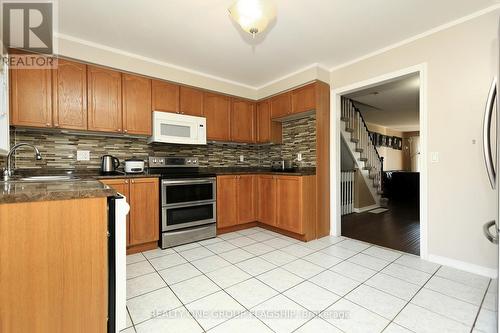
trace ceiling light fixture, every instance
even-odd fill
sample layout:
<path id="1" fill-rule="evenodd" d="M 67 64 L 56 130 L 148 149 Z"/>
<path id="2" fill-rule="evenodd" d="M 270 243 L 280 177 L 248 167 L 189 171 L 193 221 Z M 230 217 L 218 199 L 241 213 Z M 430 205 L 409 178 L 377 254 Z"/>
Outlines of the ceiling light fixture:
<path id="1" fill-rule="evenodd" d="M 276 8 L 271 0 L 238 0 L 228 9 L 231 16 L 241 27 L 244 31 L 251 34 L 255 38 L 256 34 L 263 32 L 271 21 L 276 17 Z"/>

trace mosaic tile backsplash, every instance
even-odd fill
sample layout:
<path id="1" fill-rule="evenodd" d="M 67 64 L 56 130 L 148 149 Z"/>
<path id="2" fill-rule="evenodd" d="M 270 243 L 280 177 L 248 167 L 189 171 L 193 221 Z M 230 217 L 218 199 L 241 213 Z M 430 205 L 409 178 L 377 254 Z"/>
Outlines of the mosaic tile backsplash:
<path id="1" fill-rule="evenodd" d="M 33 152 L 29 149 L 19 149 L 15 157 L 15 168 L 49 168 L 78 169 L 83 168 L 96 169 L 100 168 L 100 156 L 107 154 L 113 155 L 122 161 L 129 158 L 138 158 L 147 160 L 148 156 L 194 156 L 199 158 L 201 166 L 220 167 L 270 167 L 272 161 L 284 159 L 295 159 L 298 152 L 302 153 L 302 162 L 295 162 L 300 167 L 314 167 L 316 163 L 316 145 L 315 114 L 307 117 L 283 123 L 283 144 L 277 145 L 265 145 L 218 143 L 196 146 L 165 144 L 147 144 L 147 138 L 110 137 L 27 129 L 11 129 L 11 138 L 12 144 L 23 142 L 34 144 L 38 147 L 43 157 L 41 161 L 34 161 Z M 90 161 L 76 161 L 77 150 L 90 150 Z M 0 156 L 0 166 L 5 166 L 5 158 Z M 239 156 L 244 155 L 244 162 L 240 162 Z"/>

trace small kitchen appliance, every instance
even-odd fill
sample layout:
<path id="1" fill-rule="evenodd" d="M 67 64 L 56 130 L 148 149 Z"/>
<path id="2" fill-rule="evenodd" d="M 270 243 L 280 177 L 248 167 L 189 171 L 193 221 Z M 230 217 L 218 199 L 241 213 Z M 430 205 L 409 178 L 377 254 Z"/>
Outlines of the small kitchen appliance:
<path id="1" fill-rule="evenodd" d="M 125 160 L 125 166 L 124 171 L 127 173 L 143 173 L 144 171 L 145 162 L 143 160 L 137 159 L 129 159 Z"/>
<path id="2" fill-rule="evenodd" d="M 120 164 L 120 163 L 119 159 L 110 155 L 103 155 L 101 159 L 101 172 L 104 173 L 112 173 L 116 171 Z"/>

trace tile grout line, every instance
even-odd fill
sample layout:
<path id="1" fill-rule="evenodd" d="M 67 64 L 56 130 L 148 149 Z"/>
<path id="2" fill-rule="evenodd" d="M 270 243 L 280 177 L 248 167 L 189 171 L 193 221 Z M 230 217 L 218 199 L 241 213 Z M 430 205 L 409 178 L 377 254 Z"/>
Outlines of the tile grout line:
<path id="1" fill-rule="evenodd" d="M 482 309 L 482 307 L 486 298 L 487 292 L 488 294 L 488 290 L 492 282 L 492 279 L 490 279 L 490 280 L 484 294 L 480 304 L 478 308 L 477 312 L 472 325 L 471 331 L 473 330 L 476 324 L 480 313 Z"/>

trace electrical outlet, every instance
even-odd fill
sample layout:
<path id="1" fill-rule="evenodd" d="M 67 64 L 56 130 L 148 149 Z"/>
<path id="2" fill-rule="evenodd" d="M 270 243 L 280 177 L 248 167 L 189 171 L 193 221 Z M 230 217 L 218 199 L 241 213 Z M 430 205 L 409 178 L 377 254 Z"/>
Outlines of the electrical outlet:
<path id="1" fill-rule="evenodd" d="M 77 161 L 89 161 L 90 159 L 90 151 L 86 150 L 77 150 Z"/>
<path id="2" fill-rule="evenodd" d="M 244 155 L 240 155 L 239 158 L 240 162 L 244 162 Z"/>
<path id="3" fill-rule="evenodd" d="M 302 153 L 297 153 L 297 161 L 302 161 Z"/>

